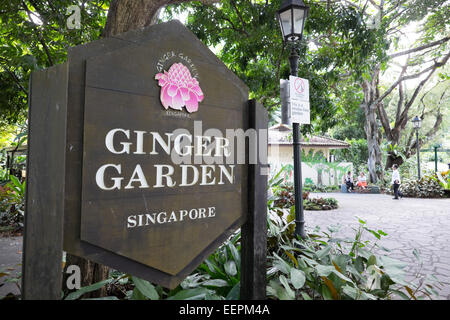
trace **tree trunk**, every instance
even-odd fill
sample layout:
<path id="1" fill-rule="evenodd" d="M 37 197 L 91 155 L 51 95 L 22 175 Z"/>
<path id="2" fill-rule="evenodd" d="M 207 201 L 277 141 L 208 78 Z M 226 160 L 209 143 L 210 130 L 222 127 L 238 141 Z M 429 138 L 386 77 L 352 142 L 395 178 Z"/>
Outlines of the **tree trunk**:
<path id="1" fill-rule="evenodd" d="M 168 0 L 112 0 L 110 5 L 104 30 L 102 34 L 103 37 L 108 37 L 132 30 L 155 24 L 157 19 L 157 14 L 161 7 L 170 3 L 174 3 L 176 1 Z"/>
<path id="2" fill-rule="evenodd" d="M 370 82 L 366 80 L 361 84 L 364 92 L 364 100 L 360 107 L 363 109 L 365 116 L 365 123 L 364 127 L 366 135 L 368 147 L 368 163 L 369 179 L 371 183 L 375 183 L 383 176 L 381 164 L 382 160 L 382 155 L 380 145 L 381 140 L 379 134 L 379 130 L 376 115 L 377 107 L 374 103 L 377 99 L 379 95 L 378 88 L 378 74 L 379 70 L 377 67 L 374 74 Z"/>
<path id="3" fill-rule="evenodd" d="M 367 141 L 368 149 L 368 166 L 370 182 L 375 184 L 381 174 L 377 167 L 381 162 L 381 151 L 379 146 L 378 135 L 378 128 L 376 120 L 376 114 L 374 108 L 369 106 L 364 109 L 365 113 L 365 129 Z"/>
<path id="4" fill-rule="evenodd" d="M 81 283 L 81 287 L 87 286 L 104 280 L 108 278 L 109 274 L 109 267 L 90 261 L 86 259 L 69 254 L 66 254 L 66 262 L 64 270 L 63 285 L 63 290 L 65 294 L 69 293 L 66 284 L 67 279 L 70 275 L 66 273 L 66 269 L 71 265 L 77 265 L 80 269 Z M 107 290 L 106 286 L 104 286 L 98 290 L 88 293 L 84 294 L 81 298 L 94 298 L 103 297 L 107 295 Z"/>
<path id="5" fill-rule="evenodd" d="M 111 36 L 132 30 L 155 24 L 157 21 L 159 11 L 165 6 L 171 4 L 193 1 L 191 0 L 111 0 L 110 7 L 108 12 L 106 24 L 102 34 L 103 37 L 107 37 Z M 201 3 L 206 4 L 211 4 L 219 2 L 221 0 L 200 0 Z"/>

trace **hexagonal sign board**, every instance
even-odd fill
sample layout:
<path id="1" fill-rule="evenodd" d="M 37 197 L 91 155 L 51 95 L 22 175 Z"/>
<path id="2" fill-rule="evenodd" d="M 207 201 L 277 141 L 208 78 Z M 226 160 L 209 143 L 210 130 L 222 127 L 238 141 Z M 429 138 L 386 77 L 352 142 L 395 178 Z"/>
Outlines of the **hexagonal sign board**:
<path id="1" fill-rule="evenodd" d="M 66 251 L 141 277 L 164 286 L 173 288 L 245 221 L 247 209 L 247 166 L 236 162 L 237 146 L 225 133 L 248 128 L 248 88 L 205 46 L 179 22 L 172 21 L 72 48 L 68 56 L 68 105 L 64 237 L 64 247 Z"/>

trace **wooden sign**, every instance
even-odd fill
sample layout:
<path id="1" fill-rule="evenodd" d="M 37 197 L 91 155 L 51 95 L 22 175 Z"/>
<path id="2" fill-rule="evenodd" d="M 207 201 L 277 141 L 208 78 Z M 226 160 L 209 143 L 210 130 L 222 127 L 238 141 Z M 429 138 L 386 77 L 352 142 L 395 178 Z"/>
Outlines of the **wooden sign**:
<path id="1" fill-rule="evenodd" d="M 29 285 L 39 280 L 32 276 L 36 237 L 27 233 L 30 228 L 41 230 L 39 224 L 45 214 L 45 202 L 56 200 L 58 205 L 51 212 L 53 219 L 46 227 L 47 231 L 63 229 L 44 243 L 59 252 L 57 247 L 63 238 L 63 245 L 59 249 L 137 276 L 173 289 L 239 227 L 243 225 L 243 264 L 246 297 L 256 297 L 250 286 L 255 285 L 255 268 L 261 272 L 263 260 L 254 256 L 255 252 L 265 257 L 265 241 L 261 242 L 261 233 L 265 233 L 266 188 L 267 177 L 259 173 L 261 161 L 255 164 L 237 162 L 236 155 L 243 151 L 227 133 L 255 129 L 267 129 L 267 112 L 257 103 L 248 101 L 248 88 L 206 47 L 177 20 L 68 49 L 68 62 L 54 71 L 48 70 L 32 74 L 30 109 L 30 141 L 28 185 L 25 243 L 24 282 L 25 292 L 33 292 Z M 35 162 L 42 157 L 42 151 L 62 157 L 52 170 Z M 50 197 L 37 192 L 41 178 L 51 172 L 54 178 L 45 184 L 55 189 Z M 52 119 L 63 119 L 56 129 L 41 127 L 49 115 Z M 47 130 L 57 141 L 42 149 Z M 262 223 L 258 232 L 254 229 L 257 211 Z M 50 72 L 62 73 L 56 79 L 48 76 Z M 33 205 L 37 196 L 43 202 L 38 206 Z M 41 121 L 33 119 L 44 111 Z M 261 288 L 266 286 L 260 278 Z"/>

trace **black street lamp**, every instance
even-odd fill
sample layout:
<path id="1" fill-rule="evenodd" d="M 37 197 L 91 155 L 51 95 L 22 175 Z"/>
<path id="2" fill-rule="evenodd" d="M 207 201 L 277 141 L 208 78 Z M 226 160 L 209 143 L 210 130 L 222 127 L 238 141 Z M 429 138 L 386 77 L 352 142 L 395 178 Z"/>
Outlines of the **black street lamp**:
<path id="1" fill-rule="evenodd" d="M 302 40 L 304 25 L 309 12 L 309 7 L 306 6 L 302 0 L 285 0 L 277 12 L 277 16 L 283 37 L 284 42 L 292 45 L 291 53 L 289 58 L 291 75 L 296 76 L 298 75 L 298 63 L 299 57 L 296 51 L 296 44 Z M 293 143 L 294 165 L 294 185 L 295 207 L 295 235 L 300 236 L 303 240 L 306 236 L 304 228 L 305 223 L 304 218 L 302 192 L 301 159 L 300 130 L 299 123 L 293 122 Z"/>
<path id="2" fill-rule="evenodd" d="M 285 0 L 282 4 L 280 8 L 277 12 L 277 16 L 280 26 L 284 41 L 288 42 L 292 42 L 301 41 L 305 22 L 309 12 L 309 7 L 305 5 L 302 0 Z"/>
<path id="3" fill-rule="evenodd" d="M 419 181 L 421 179 L 420 162 L 420 156 L 419 137 L 419 130 L 421 126 L 421 119 L 417 116 L 412 120 L 413 126 L 413 127 L 416 131 L 416 141 L 417 157 L 418 173 L 418 177 Z"/>

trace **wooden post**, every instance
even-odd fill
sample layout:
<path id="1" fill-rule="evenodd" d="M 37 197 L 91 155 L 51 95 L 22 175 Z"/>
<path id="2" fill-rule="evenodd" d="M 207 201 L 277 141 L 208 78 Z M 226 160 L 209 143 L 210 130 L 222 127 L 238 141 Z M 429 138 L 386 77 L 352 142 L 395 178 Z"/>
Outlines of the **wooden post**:
<path id="1" fill-rule="evenodd" d="M 23 246 L 22 281 L 22 298 L 35 300 L 40 299 L 61 299 L 62 279 L 63 223 L 64 188 L 64 170 L 66 137 L 67 77 L 68 71 L 66 63 L 41 71 L 33 72 L 30 81 L 28 145 L 25 225 Z"/>
<path id="2" fill-rule="evenodd" d="M 268 117 L 267 110 L 260 105 L 255 99 L 249 102 L 249 129 L 256 129 L 258 140 L 257 156 L 258 164 L 249 164 L 248 181 L 248 214 L 246 222 L 241 229 L 241 281 L 240 298 L 244 300 L 261 300 L 266 299 L 266 270 L 267 248 L 267 172 L 268 168 L 267 164 L 267 139 Z M 253 150 L 256 146 L 249 146 L 250 154 Z M 259 131 L 263 129 L 265 139 L 261 139 L 263 135 Z"/>

